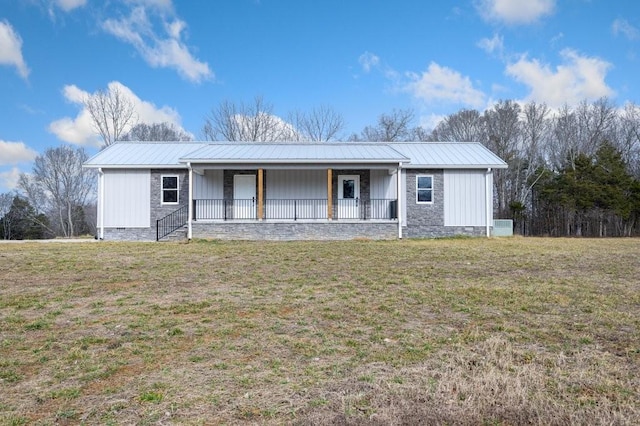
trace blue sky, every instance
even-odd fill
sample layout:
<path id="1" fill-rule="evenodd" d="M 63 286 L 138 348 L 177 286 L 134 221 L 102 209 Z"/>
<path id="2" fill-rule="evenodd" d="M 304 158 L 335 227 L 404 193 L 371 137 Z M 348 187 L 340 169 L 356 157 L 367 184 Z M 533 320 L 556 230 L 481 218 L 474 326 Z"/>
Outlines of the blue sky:
<path id="1" fill-rule="evenodd" d="M 200 139 L 205 115 L 222 101 L 249 102 L 258 94 L 274 106 L 274 113 L 283 117 L 294 110 L 307 111 L 321 105 L 331 106 L 346 119 L 345 137 L 374 122 L 379 115 L 395 108 L 413 108 L 419 124 L 429 128 L 443 116 L 468 107 L 482 111 L 498 99 L 545 102 L 552 108 L 607 96 L 616 104 L 640 103 L 640 3 L 635 0 L 475 0 L 443 1 L 411 0 L 107 0 L 0 0 L 0 193 L 15 188 L 19 173 L 30 171 L 34 157 L 50 147 L 71 144 L 95 153 L 99 144 L 80 100 L 99 90 L 117 87 L 135 103 L 140 122 L 172 122 Z"/>

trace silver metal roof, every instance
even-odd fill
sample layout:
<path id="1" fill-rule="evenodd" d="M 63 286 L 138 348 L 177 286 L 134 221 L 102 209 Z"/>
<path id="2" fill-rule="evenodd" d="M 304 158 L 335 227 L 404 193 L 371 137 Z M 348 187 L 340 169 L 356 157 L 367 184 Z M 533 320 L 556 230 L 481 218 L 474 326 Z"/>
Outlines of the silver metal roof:
<path id="1" fill-rule="evenodd" d="M 165 168 L 169 167 L 186 168 L 186 165 L 179 162 L 181 157 L 202 147 L 206 143 L 174 142 L 176 143 L 160 142 L 120 142 L 111 145 L 98 153 L 88 160 L 84 165 L 91 168 L 105 167 L 112 168 Z"/>
<path id="2" fill-rule="evenodd" d="M 487 148 L 479 143 L 455 142 L 395 142 L 386 144 L 410 159 L 409 168 L 445 168 L 449 169 L 486 168 L 507 168 L 507 164 Z"/>
<path id="3" fill-rule="evenodd" d="M 386 143 L 341 142 L 327 143 L 237 143 L 233 142 L 219 143 L 195 142 L 120 142 L 106 148 L 88 160 L 84 166 L 91 168 L 187 168 L 187 163 L 198 164 L 328 164 L 332 163 L 367 164 L 395 164 L 402 163 L 405 168 L 506 168 L 507 164 L 480 143 L 450 143 L 428 142 Z"/>
<path id="4" fill-rule="evenodd" d="M 266 164 L 283 163 L 313 164 L 326 163 L 391 163 L 396 165 L 400 162 L 408 162 L 409 158 L 404 156 L 389 146 L 384 144 L 346 143 L 319 144 L 305 143 L 221 143 L 217 144 L 209 144 L 182 157 L 180 161 L 195 164 L 205 163 L 210 164 L 233 164 L 241 163 L 245 164 L 258 163 Z"/>

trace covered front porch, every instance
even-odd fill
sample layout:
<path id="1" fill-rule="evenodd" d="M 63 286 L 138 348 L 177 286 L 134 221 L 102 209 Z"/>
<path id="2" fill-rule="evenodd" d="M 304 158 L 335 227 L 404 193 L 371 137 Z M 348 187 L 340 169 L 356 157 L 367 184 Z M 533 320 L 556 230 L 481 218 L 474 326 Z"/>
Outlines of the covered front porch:
<path id="1" fill-rule="evenodd" d="M 389 224 L 396 224 L 397 236 L 401 236 L 401 227 L 398 220 L 401 204 L 401 192 L 399 175 L 404 158 L 393 150 L 378 151 L 380 147 L 371 148 L 365 145 L 361 148 L 340 154 L 340 147 L 336 147 L 293 145 L 282 146 L 283 152 L 262 152 L 259 145 L 251 145 L 252 151 L 232 152 L 223 148 L 215 152 L 202 151 L 182 160 L 186 163 L 189 173 L 188 221 L 189 237 L 193 235 L 194 224 L 198 234 L 207 226 L 216 227 L 223 223 L 234 224 L 245 223 L 305 223 L 308 227 L 317 224 L 372 222 L 386 222 L 385 231 L 389 229 Z M 283 154 L 290 157 L 282 159 Z"/>

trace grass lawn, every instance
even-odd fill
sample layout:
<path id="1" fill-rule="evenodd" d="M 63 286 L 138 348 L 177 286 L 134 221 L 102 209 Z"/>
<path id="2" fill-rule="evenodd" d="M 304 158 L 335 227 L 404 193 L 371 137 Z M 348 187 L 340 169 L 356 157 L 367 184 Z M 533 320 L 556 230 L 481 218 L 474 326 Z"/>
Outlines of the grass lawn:
<path id="1" fill-rule="evenodd" d="M 330 242 L 230 242 L 154 243 L 0 244 L 0 424 L 313 424 L 640 424 L 640 239 L 535 239 L 511 238 Z"/>

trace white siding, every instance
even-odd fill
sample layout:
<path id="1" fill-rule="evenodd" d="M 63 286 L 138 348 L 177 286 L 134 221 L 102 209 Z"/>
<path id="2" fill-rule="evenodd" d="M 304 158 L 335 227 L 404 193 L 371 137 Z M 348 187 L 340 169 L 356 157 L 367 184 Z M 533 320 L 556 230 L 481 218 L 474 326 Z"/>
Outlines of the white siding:
<path id="1" fill-rule="evenodd" d="M 444 170 L 444 222 L 445 226 L 486 226 L 486 203 L 485 170 Z"/>
<path id="2" fill-rule="evenodd" d="M 327 189 L 327 170 L 267 170 L 265 174 L 266 186 L 265 198 L 270 199 L 326 199 L 328 194 Z"/>
<path id="3" fill-rule="evenodd" d="M 135 170 L 119 169 L 117 170 L 104 170 L 104 227 L 150 227 L 150 170 Z"/>
<path id="4" fill-rule="evenodd" d="M 193 195 L 194 199 L 223 199 L 223 170 L 205 170 L 203 175 L 195 173 L 193 174 L 194 178 L 194 190 Z"/>
<path id="5" fill-rule="evenodd" d="M 395 199 L 396 197 L 397 186 L 396 181 L 396 174 L 389 174 L 389 170 L 385 169 L 372 169 L 370 172 L 370 199 Z"/>

